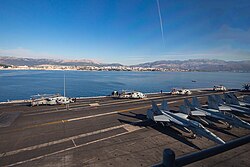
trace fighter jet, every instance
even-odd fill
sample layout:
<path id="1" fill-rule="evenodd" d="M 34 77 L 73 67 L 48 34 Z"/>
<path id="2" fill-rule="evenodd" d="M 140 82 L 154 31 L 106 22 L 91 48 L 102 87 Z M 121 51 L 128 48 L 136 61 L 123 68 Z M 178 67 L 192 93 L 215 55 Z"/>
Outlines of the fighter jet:
<path id="1" fill-rule="evenodd" d="M 197 122 L 192 120 L 188 119 L 188 115 L 183 113 L 174 113 L 170 112 L 168 108 L 167 101 L 163 100 L 161 107 L 161 109 L 160 110 L 154 101 L 152 101 L 152 109 L 150 109 L 147 111 L 147 115 L 148 119 L 155 121 L 155 122 L 163 124 L 165 126 L 173 126 L 185 132 L 194 134 L 191 136 L 196 137 L 196 135 L 200 137 L 205 137 L 219 144 L 224 144 L 225 142 L 217 136 L 205 128 L 204 126 Z"/>
<path id="2" fill-rule="evenodd" d="M 250 103 L 240 101 L 234 93 L 225 93 L 224 95 L 226 102 L 227 103 L 231 105 L 235 106 L 239 107 L 237 106 L 246 107 L 250 107 Z"/>
<path id="3" fill-rule="evenodd" d="M 209 95 L 208 98 L 208 104 L 207 108 L 212 109 L 218 110 L 220 111 L 224 111 L 231 112 L 232 110 L 232 108 L 230 106 L 226 105 L 225 104 L 225 103 L 220 96 L 221 95 Z"/>
<path id="4" fill-rule="evenodd" d="M 247 103 L 250 103 L 250 95 L 247 95 L 243 97 L 243 101 Z"/>
<path id="5" fill-rule="evenodd" d="M 219 109 L 221 111 L 235 111 L 235 112 L 247 115 L 250 115 L 250 109 L 246 107 L 243 107 L 239 105 L 236 105 L 235 99 L 233 99 L 229 96 L 225 94 L 224 93 L 225 100 L 226 102 L 223 101 L 220 95 L 209 95 L 208 98 L 208 108 L 217 109 Z M 233 103 L 235 104 L 232 104 Z"/>
<path id="6" fill-rule="evenodd" d="M 197 97 L 193 97 L 192 101 L 192 105 L 186 98 L 184 101 L 185 105 L 189 108 L 187 109 L 191 109 L 191 111 L 185 110 L 187 111 L 183 110 L 181 111 L 187 113 L 191 116 L 198 117 L 198 121 L 201 122 L 205 122 L 205 123 L 214 125 L 213 123 L 209 122 L 209 120 L 216 121 L 216 122 L 219 121 L 224 124 L 228 126 L 228 128 L 232 128 L 232 126 L 239 128 L 239 127 L 243 128 L 250 129 L 250 125 L 249 123 L 230 113 L 214 109 L 212 109 L 202 108 L 199 101 Z M 217 104 L 212 104 L 215 105 Z M 211 101 L 210 103 L 212 103 Z M 204 118 L 201 118 L 202 117 Z"/>
<path id="7" fill-rule="evenodd" d="M 212 109 L 207 106 L 209 108 L 203 108 L 200 104 L 199 102 L 194 102 L 198 100 L 193 100 L 191 104 L 188 99 L 184 99 L 184 106 L 180 106 L 180 112 L 188 114 L 190 118 L 191 118 L 201 123 L 206 125 L 211 126 L 217 127 L 218 126 L 214 123 L 221 123 L 227 126 L 228 129 L 231 129 L 232 127 L 232 125 L 231 125 L 225 121 L 223 121 L 220 119 L 218 117 L 214 112 L 218 112 L 220 111 L 219 109 L 215 107 Z M 215 108 L 217 109 L 214 109 Z"/>

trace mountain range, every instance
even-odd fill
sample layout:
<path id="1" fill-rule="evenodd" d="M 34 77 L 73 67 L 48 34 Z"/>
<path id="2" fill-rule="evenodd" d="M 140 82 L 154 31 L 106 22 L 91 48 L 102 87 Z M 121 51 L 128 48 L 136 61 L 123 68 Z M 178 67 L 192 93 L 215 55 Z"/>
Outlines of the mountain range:
<path id="1" fill-rule="evenodd" d="M 197 71 L 233 71 L 250 72 L 250 60 L 244 61 L 228 61 L 213 59 L 191 59 L 187 60 L 164 60 L 144 63 L 142 64 L 132 65 L 128 67 L 132 67 L 153 68 L 172 69 Z M 26 65 L 29 66 L 46 65 L 50 65 L 73 66 L 95 66 L 99 67 L 108 66 L 125 66 L 123 65 L 118 63 L 108 64 L 101 63 L 91 60 L 86 59 L 74 60 L 47 59 L 20 58 L 12 57 L 0 56 L 0 64 L 7 65 L 22 66 Z"/>
<path id="2" fill-rule="evenodd" d="M 5 56 L 0 56 L 0 64 L 10 65 L 19 66 L 23 66 L 25 65 L 30 66 L 45 65 L 56 65 L 73 66 L 79 66 L 96 65 L 100 65 L 100 63 L 92 60 L 87 59 L 73 60 L 52 59 L 43 59 L 25 58 L 20 58 Z"/>
<path id="3" fill-rule="evenodd" d="M 237 71 L 250 72 L 250 60 L 246 61 L 228 61 L 213 59 L 212 60 L 208 59 L 190 59 L 188 60 L 165 60 L 152 62 L 140 64 L 135 66 L 137 66 L 147 68 L 156 68 L 173 69 L 177 68 L 178 69 L 186 69 L 194 71 Z"/>

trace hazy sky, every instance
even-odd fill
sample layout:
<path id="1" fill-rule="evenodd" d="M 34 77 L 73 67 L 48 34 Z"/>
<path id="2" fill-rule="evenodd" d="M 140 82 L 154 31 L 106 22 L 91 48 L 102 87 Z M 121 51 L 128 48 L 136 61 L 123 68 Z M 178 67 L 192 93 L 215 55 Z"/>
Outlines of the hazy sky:
<path id="1" fill-rule="evenodd" d="M 164 38 L 163 42 L 156 0 L 42 0 L 0 0 L 0 55 L 22 57 L 45 58 L 78 59 L 91 59 L 106 63 L 117 62 L 128 65 L 157 60 L 190 59 L 203 58 L 229 60 L 250 60 L 250 0 L 159 0 L 162 20 Z"/>

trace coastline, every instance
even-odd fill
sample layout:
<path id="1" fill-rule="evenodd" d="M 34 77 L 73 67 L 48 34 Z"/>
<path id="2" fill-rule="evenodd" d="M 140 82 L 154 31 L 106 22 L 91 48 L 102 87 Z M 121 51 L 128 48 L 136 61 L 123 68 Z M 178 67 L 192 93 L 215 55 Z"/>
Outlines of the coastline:
<path id="1" fill-rule="evenodd" d="M 14 100 L 3 102 L 5 101 L 0 102 L 0 104 L 8 104 L 23 103 L 30 103 L 31 101 L 31 99 L 20 99 L 18 100 Z M 111 95 L 107 95 L 105 96 L 96 96 L 80 97 L 74 97 L 77 99 L 88 99 L 101 98 L 108 97 Z M 190 89 L 188 90 L 195 91 L 210 91 L 213 89 L 211 88 L 196 88 L 194 89 Z M 143 94 L 150 95 L 156 95 L 161 94 L 161 92 L 148 92 L 150 93 L 145 93 Z M 170 94 L 170 92 L 162 92 L 163 95 L 164 94 Z"/>
<path id="2" fill-rule="evenodd" d="M 67 76 L 67 86 L 68 90 L 67 96 L 74 98 L 95 98 L 110 95 L 113 90 L 135 90 L 143 92 L 141 93 L 154 94 L 158 94 L 161 90 L 165 93 L 169 92 L 173 88 L 200 89 L 210 88 L 216 85 L 222 84 L 228 88 L 242 88 L 242 84 L 249 83 L 248 77 L 249 73 L 238 73 L 223 72 L 219 73 L 199 72 L 182 73 L 174 72 L 113 72 L 99 71 L 87 72 L 64 71 Z M 1 81 L 0 88 L 1 92 L 0 101 L 6 103 L 30 102 L 30 95 L 57 93 L 63 94 L 63 76 L 64 72 L 60 70 L 8 70 L 6 71 L 0 71 L 0 77 Z"/>
<path id="3" fill-rule="evenodd" d="M 197 71 L 185 70 L 170 70 L 166 69 L 150 68 L 140 68 L 136 69 L 124 68 L 107 68 L 89 69 L 75 69 L 67 68 L 63 69 L 59 68 L 48 69 L 40 68 L 0 68 L 0 72 L 2 69 L 3 71 L 10 70 L 28 70 L 32 71 L 32 70 L 49 71 L 89 71 L 117 71 L 117 72 L 121 71 L 125 71 L 130 72 L 128 71 L 135 72 L 195 72 Z M 205 71 L 200 71 L 203 72 Z M 197 72 L 199 72 L 198 70 Z"/>
<path id="4" fill-rule="evenodd" d="M 238 73 L 250 73 L 250 71 L 235 71 L 237 70 L 229 71 L 211 71 L 193 70 L 177 70 L 171 69 L 173 70 L 165 69 L 143 69 L 139 70 L 115 69 L 103 69 L 99 70 L 95 69 L 72 69 L 68 68 L 64 69 L 57 68 L 53 69 L 35 68 L 0 68 L 0 71 L 12 71 L 10 70 L 17 71 L 76 71 L 89 72 L 93 71 L 94 72 L 110 71 L 111 72 L 212 72 L 221 72 Z"/>

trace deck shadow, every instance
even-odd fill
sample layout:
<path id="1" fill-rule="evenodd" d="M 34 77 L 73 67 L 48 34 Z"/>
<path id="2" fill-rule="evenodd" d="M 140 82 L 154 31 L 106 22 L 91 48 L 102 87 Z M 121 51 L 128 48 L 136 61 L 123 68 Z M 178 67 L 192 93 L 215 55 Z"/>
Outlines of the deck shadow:
<path id="1" fill-rule="evenodd" d="M 188 140 L 182 134 L 182 133 L 169 126 L 163 126 L 162 124 L 156 123 L 154 121 L 147 119 L 146 115 L 142 114 L 138 114 L 131 112 L 129 113 L 131 114 L 117 113 L 120 115 L 128 117 L 137 119 L 139 120 L 138 122 L 134 122 L 121 119 L 117 119 L 122 123 L 129 124 L 131 125 L 143 127 L 150 127 L 165 135 L 169 136 L 191 147 L 198 150 L 201 150 L 201 148 L 200 148 Z"/>

